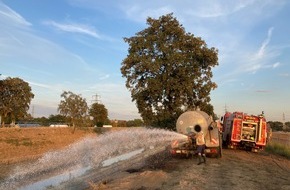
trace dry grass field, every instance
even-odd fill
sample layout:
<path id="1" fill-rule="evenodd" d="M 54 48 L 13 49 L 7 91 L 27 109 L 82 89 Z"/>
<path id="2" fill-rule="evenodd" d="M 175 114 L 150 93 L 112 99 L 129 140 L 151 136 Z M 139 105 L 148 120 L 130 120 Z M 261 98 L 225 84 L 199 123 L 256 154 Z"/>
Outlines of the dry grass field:
<path id="1" fill-rule="evenodd" d="M 84 137 L 90 135 L 96 135 L 93 131 L 93 129 L 77 130 L 73 134 L 71 128 L 57 128 L 41 127 L 36 128 L 0 128 L 0 166 L 4 164 L 4 165 L 11 164 L 23 161 L 32 159 L 37 158 L 46 152 L 54 150 L 60 149 L 74 142 L 79 140 Z"/>
<path id="2" fill-rule="evenodd" d="M 76 130 L 73 135 L 71 128 L 59 128 L 39 127 L 37 128 L 0 128 L 0 164 L 11 164 L 32 159 L 37 158 L 46 152 L 63 148 L 74 142 L 79 140 L 84 137 L 90 135 L 96 135 L 92 128 L 84 130 Z M 277 143 L 285 145 L 290 147 L 290 133 L 274 132 L 271 141 Z"/>
<path id="3" fill-rule="evenodd" d="M 290 147 L 290 133 L 288 132 L 289 133 L 283 132 L 273 132 L 271 142 L 276 143 Z"/>

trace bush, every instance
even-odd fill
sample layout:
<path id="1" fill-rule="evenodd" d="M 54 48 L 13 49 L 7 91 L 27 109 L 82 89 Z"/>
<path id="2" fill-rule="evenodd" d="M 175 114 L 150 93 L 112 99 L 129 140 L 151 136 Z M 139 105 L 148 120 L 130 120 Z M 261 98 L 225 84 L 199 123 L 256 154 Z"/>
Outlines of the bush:
<path id="1" fill-rule="evenodd" d="M 276 154 L 287 158 L 288 159 L 290 159 L 290 148 L 285 145 L 280 144 L 276 143 L 270 143 L 266 146 L 265 150 L 270 153 Z"/>
<path id="2" fill-rule="evenodd" d="M 103 122 L 97 122 L 96 126 L 99 127 L 103 127 Z"/>

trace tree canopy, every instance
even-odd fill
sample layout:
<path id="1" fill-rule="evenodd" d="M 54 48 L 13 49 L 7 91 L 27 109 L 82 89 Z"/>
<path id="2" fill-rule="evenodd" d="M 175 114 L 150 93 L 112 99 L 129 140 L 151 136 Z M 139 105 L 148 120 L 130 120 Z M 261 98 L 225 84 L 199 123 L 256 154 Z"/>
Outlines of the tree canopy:
<path id="1" fill-rule="evenodd" d="M 283 128 L 283 122 L 277 121 L 268 121 L 267 123 L 269 124 L 273 131 L 281 131 L 285 130 Z M 287 126 L 286 131 L 290 131 L 290 122 L 285 122 L 286 128 Z"/>
<path id="2" fill-rule="evenodd" d="M 13 78 L 9 77 L 3 80 L 0 80 L 0 116 L 2 116 L 3 120 L 3 125 L 5 120 L 5 119 L 9 119 L 13 124 L 15 124 L 15 120 L 18 119 L 24 118 L 27 114 L 27 112 L 32 99 L 34 98 L 34 94 L 32 93 L 31 88 L 28 83 L 19 78 Z"/>
<path id="3" fill-rule="evenodd" d="M 73 125 L 74 131 L 79 120 L 80 121 L 85 121 L 87 118 L 88 106 L 86 100 L 87 99 L 82 98 L 81 95 L 77 95 L 72 92 L 68 91 L 64 91 L 61 95 L 62 98 L 64 98 L 64 100 L 61 100 L 59 105 L 58 106 L 58 110 L 60 114 L 66 117 L 70 118 L 71 122 Z"/>
<path id="4" fill-rule="evenodd" d="M 212 68 L 218 65 L 218 51 L 214 48 L 208 48 L 206 43 L 200 37 L 196 37 L 190 33 L 186 33 L 185 30 L 173 16 L 173 14 L 169 14 L 160 17 L 159 19 L 148 18 L 147 23 L 148 27 L 129 38 L 124 38 L 124 40 L 129 46 L 127 57 L 122 61 L 121 70 L 122 76 L 126 78 L 126 86 L 131 92 L 132 101 L 135 101 L 140 114 L 146 124 L 158 127 L 167 128 L 175 128 L 175 123 L 179 115 L 186 110 L 199 108 L 203 111 L 203 108 L 209 108 L 210 96 L 210 92 L 218 86 L 211 80 L 212 76 Z M 212 115 L 213 109 L 211 105 L 212 110 L 210 114 Z"/>
<path id="5" fill-rule="evenodd" d="M 93 118 L 94 124 L 101 127 L 103 126 L 103 124 L 109 123 L 108 115 L 108 111 L 103 104 L 97 103 L 93 103 L 95 104 L 92 104 L 90 109 L 89 112 L 90 116 L 94 117 Z"/>

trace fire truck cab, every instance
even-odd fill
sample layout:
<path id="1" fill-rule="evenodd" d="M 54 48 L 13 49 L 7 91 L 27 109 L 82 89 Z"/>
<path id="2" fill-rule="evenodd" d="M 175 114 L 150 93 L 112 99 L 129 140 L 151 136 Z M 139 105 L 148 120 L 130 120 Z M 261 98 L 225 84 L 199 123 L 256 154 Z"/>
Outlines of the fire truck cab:
<path id="1" fill-rule="evenodd" d="M 257 115 L 249 115 L 245 113 L 241 112 L 232 112 L 234 113 L 227 112 L 224 116 L 222 120 L 222 133 L 223 145 L 226 147 L 235 149 L 236 148 L 242 148 L 256 152 L 263 149 L 266 145 L 267 139 L 267 125 L 266 120 L 263 114 Z"/>

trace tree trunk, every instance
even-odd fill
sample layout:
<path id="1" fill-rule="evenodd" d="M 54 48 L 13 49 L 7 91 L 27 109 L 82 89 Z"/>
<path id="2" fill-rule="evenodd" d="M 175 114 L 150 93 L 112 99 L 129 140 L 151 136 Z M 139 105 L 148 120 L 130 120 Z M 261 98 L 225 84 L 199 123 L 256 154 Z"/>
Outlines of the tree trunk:
<path id="1" fill-rule="evenodd" d="M 74 134 L 76 129 L 75 122 L 73 120 L 73 129 L 72 134 Z"/>

